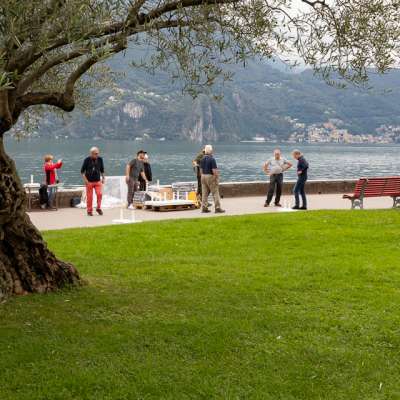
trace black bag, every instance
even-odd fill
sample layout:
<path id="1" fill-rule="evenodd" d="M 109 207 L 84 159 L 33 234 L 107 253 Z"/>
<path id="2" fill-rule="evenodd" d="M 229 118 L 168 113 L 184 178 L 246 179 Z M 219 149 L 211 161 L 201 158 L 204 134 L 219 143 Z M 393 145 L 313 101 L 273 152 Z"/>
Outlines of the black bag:
<path id="1" fill-rule="evenodd" d="M 72 207 L 76 207 L 80 204 L 81 200 L 81 198 L 79 197 L 75 197 L 71 198 L 70 202 L 70 206 Z"/>
<path id="2" fill-rule="evenodd" d="M 39 201 L 40 205 L 43 205 L 48 204 L 48 189 L 47 185 L 43 184 L 42 184 L 39 189 Z"/>

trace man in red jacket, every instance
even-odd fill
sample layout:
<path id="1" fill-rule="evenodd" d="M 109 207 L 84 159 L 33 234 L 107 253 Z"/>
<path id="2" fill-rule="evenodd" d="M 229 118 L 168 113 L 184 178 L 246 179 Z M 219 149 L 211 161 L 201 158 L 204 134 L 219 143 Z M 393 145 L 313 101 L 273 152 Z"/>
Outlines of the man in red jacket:
<path id="1" fill-rule="evenodd" d="M 62 167 L 63 163 L 61 159 L 56 163 L 53 163 L 53 155 L 49 154 L 44 157 L 44 165 L 43 167 L 46 179 L 45 178 L 45 182 L 47 186 L 54 185 L 58 182 L 57 173 L 57 169 L 60 169 Z M 55 191 L 55 187 L 48 187 L 48 200 L 47 207 L 51 209 Z"/>

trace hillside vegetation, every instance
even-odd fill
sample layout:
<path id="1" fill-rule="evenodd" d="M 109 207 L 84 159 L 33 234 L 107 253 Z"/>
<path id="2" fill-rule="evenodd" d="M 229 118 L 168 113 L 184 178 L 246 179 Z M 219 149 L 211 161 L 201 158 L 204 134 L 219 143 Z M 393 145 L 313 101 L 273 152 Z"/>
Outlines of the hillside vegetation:
<path id="1" fill-rule="evenodd" d="M 383 76 L 371 75 L 371 89 L 361 89 L 351 86 L 346 89 L 331 87 L 308 71 L 296 73 L 278 63 L 255 61 L 249 62 L 245 69 L 241 65 L 233 68 L 235 74 L 232 82 L 226 83 L 222 90 L 224 97 L 219 103 L 210 97 L 202 95 L 195 99 L 183 95 L 177 83 L 172 83 L 167 73 L 150 74 L 129 66 L 129 60 L 136 56 L 132 51 L 124 60 L 121 55 L 109 62 L 115 71 L 124 73 L 117 80 L 117 93 L 104 89 L 95 94 L 92 115 L 88 118 L 75 112 L 63 122 L 50 117 L 40 126 L 40 135 L 65 135 L 75 137 L 133 138 L 148 135 L 153 138 L 182 139 L 197 141 L 232 141 L 251 138 L 258 135 L 285 140 L 294 129 L 294 121 L 307 124 L 326 122 L 330 119 L 338 119 L 344 122 L 341 126 L 356 134 L 375 133 L 375 129 L 382 125 L 400 125 L 400 71 L 395 70 Z"/>

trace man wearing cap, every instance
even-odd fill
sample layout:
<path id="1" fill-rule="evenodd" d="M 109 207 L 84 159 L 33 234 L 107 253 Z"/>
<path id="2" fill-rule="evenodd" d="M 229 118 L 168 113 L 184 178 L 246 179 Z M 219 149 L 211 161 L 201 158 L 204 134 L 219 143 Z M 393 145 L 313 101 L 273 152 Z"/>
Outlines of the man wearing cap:
<path id="1" fill-rule="evenodd" d="M 223 213 L 226 211 L 221 208 L 220 202 L 219 185 L 219 172 L 215 158 L 213 156 L 213 149 L 211 145 L 206 145 L 204 149 L 205 154 L 200 163 L 201 176 L 202 190 L 202 212 L 205 213 L 211 212 L 208 209 L 208 197 L 210 193 L 213 195 L 215 207 L 215 213 Z"/>
<path id="2" fill-rule="evenodd" d="M 128 186 L 127 205 L 129 209 L 134 209 L 133 205 L 134 193 L 139 190 L 139 176 L 141 176 L 147 185 L 148 180 L 144 172 L 144 165 L 145 151 L 141 150 L 137 152 L 136 157 L 129 162 L 126 167 L 126 182 Z"/>

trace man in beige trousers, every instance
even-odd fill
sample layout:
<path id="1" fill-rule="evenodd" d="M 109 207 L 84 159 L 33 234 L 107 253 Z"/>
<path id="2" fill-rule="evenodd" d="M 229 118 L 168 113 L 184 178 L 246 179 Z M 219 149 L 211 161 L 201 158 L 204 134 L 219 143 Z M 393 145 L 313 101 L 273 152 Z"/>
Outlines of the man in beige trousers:
<path id="1" fill-rule="evenodd" d="M 206 145 L 204 149 L 205 155 L 202 159 L 200 163 L 201 176 L 202 192 L 202 212 L 205 213 L 211 212 L 208 209 L 208 197 L 210 193 L 213 195 L 215 207 L 215 213 L 223 213 L 226 211 L 221 208 L 220 202 L 219 185 L 219 172 L 215 158 L 213 156 L 213 149 L 211 145 Z"/>

